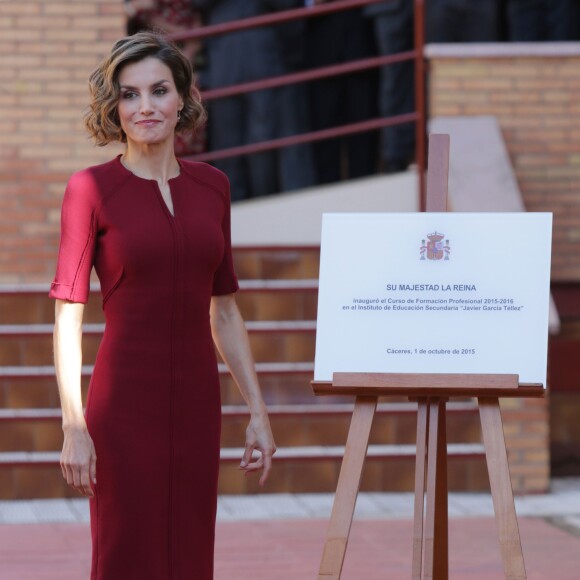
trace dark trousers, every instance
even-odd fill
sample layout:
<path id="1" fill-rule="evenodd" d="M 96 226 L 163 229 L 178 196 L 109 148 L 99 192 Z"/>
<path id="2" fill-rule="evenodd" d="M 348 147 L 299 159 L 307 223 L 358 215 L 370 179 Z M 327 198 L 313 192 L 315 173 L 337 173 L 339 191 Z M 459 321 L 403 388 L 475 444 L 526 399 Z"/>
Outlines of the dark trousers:
<path id="1" fill-rule="evenodd" d="M 562 41 L 575 39 L 578 29 L 578 22 L 576 21 L 580 16 L 578 9 L 578 0 L 508 0 L 507 7 L 509 38 L 513 41 Z"/>
<path id="2" fill-rule="evenodd" d="M 297 83 L 283 86 L 278 89 L 279 97 L 278 137 L 285 137 L 306 133 L 311 130 L 309 104 L 309 93 L 307 83 Z M 316 179 L 312 143 L 305 143 L 282 148 L 278 150 L 278 163 L 279 191 L 285 191 L 298 189 L 315 185 Z M 298 72 L 304 69 L 307 46 L 305 41 L 306 35 L 306 20 L 299 20 L 285 23 L 276 27 L 284 73 L 288 74 Z M 277 0 L 279 7 L 287 9 L 300 7 L 304 5 L 303 0 Z"/>
<path id="3" fill-rule="evenodd" d="M 364 71 L 359 73 L 332 77 L 310 83 L 310 109 L 312 130 L 320 130 L 370 119 L 376 116 L 376 73 Z M 310 68 L 317 68 L 372 56 L 375 52 L 372 40 L 372 31 L 359 10 L 349 10 L 318 18 L 311 19 L 308 25 L 308 40 L 307 63 Z M 326 139 L 312 143 L 318 184 L 340 180 L 342 176 L 354 178 L 376 173 L 377 159 L 376 134 L 370 132 L 354 134 L 345 138 Z"/>
<path id="4" fill-rule="evenodd" d="M 384 56 L 414 49 L 413 14 L 413 1 L 400 0 L 390 4 L 387 8 L 373 15 L 375 37 L 379 53 Z M 412 112 L 415 106 L 414 85 L 414 62 L 404 62 L 382 67 L 380 71 L 379 112 L 384 117 L 404 114 Z M 381 154 L 384 170 L 404 169 L 414 157 L 415 141 L 415 125 L 411 123 L 384 128 L 381 137 Z"/>
<path id="5" fill-rule="evenodd" d="M 235 97 L 219 99 L 210 104 L 210 132 L 212 149 L 216 150 L 269 140 L 276 137 L 277 94 L 276 90 L 262 90 Z M 276 155 L 274 151 L 223 159 L 215 162 L 216 167 L 224 171 L 230 180 L 231 196 L 234 201 L 271 194 L 277 190 Z"/>
<path id="6" fill-rule="evenodd" d="M 303 144 L 285 147 L 278 150 L 279 180 L 279 191 L 285 191 L 299 189 L 314 185 L 316 181 L 312 147 L 311 143 Z M 283 137 L 304 133 L 310 131 L 308 93 L 305 84 L 297 84 L 284 86 L 279 88 L 279 113 L 278 136 Z"/>
<path id="7" fill-rule="evenodd" d="M 435 43 L 456 42 L 487 42 L 500 40 L 499 35 L 499 9 L 497 0 L 428 0 L 426 4 L 426 34 L 427 42 Z"/>

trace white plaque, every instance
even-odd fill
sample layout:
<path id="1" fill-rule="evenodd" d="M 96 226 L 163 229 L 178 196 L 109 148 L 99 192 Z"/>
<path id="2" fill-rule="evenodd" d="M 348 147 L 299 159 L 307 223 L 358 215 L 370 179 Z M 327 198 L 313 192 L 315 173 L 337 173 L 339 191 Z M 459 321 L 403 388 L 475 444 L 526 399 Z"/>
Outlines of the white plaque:
<path id="1" fill-rule="evenodd" d="M 323 215 L 315 368 L 315 380 L 331 381 L 333 372 L 453 373 L 517 373 L 521 382 L 546 383 L 552 213 L 476 213 L 350 214 Z"/>

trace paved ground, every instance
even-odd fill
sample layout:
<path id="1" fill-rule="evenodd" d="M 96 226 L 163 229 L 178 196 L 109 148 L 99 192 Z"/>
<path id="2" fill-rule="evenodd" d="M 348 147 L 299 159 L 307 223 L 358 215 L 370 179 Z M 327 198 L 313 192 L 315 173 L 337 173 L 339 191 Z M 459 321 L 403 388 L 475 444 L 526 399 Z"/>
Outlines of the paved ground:
<path id="1" fill-rule="evenodd" d="M 292 580 L 315 579 L 325 534 L 332 495 L 275 495 L 220 498 L 216 553 L 216 580 Z M 90 543 L 86 502 L 82 500 L 46 500 L 30 502 L 0 502 L 0 579 L 5 580 L 83 580 L 88 578 Z M 579 580 L 580 572 L 580 478 L 554 482 L 553 492 L 547 495 L 517 498 L 517 507 L 524 553 L 529 580 Z M 410 576 L 412 494 L 367 494 L 360 495 L 342 580 L 407 580 Z M 454 580 L 498 580 L 503 578 L 490 497 L 484 494 L 450 494 L 450 578 Z"/>

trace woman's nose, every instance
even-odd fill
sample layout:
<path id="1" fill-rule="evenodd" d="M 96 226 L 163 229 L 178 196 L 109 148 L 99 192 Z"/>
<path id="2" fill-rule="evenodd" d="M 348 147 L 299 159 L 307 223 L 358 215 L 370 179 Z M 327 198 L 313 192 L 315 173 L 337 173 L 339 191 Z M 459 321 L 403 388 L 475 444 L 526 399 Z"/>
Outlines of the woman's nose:
<path id="1" fill-rule="evenodd" d="M 140 110 L 141 114 L 146 115 L 148 115 L 152 113 L 152 108 L 150 99 L 146 96 L 143 96 L 141 100 L 140 106 Z"/>

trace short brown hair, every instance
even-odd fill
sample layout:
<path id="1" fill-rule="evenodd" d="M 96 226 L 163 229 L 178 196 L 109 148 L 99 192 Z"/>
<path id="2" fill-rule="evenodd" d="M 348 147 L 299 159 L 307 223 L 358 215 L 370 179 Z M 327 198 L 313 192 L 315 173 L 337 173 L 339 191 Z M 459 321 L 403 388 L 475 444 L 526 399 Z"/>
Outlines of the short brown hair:
<path id="1" fill-rule="evenodd" d="M 85 126 L 97 145 L 103 146 L 113 142 L 126 142 L 126 136 L 122 130 L 117 109 L 120 96 L 120 89 L 118 79 L 121 69 L 128 64 L 137 62 L 149 57 L 157 58 L 170 68 L 178 92 L 183 100 L 184 104 L 175 132 L 192 131 L 205 123 L 206 115 L 199 93 L 193 83 L 193 74 L 191 64 L 175 44 L 165 38 L 159 33 L 146 31 L 138 33 L 118 40 L 113 47 L 110 54 L 92 73 L 89 80 L 89 86 L 91 101 L 84 119 Z"/>

